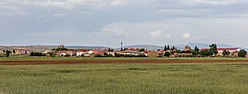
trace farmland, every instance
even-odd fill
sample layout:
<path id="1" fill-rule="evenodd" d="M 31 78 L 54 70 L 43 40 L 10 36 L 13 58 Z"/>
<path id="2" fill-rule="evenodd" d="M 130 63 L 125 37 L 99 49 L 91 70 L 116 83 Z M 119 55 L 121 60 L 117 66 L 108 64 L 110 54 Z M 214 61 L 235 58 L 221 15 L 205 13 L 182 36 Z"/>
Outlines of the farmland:
<path id="1" fill-rule="evenodd" d="M 0 58 L 0 65 L 31 65 L 54 64 L 101 64 L 120 63 L 231 63 L 244 62 L 248 62 L 248 58 L 112 58 L 90 58 L 70 57 L 66 58 L 60 57 L 12 57 L 8 58 Z"/>
<path id="2" fill-rule="evenodd" d="M 0 65 L 0 93 L 13 94 L 97 94 L 101 93 L 110 94 L 149 94 L 153 93 L 158 94 L 158 93 L 167 94 L 247 94 L 248 90 L 248 63 L 170 63 L 166 64 L 156 63 L 141 63 L 137 64 L 125 63 L 113 63 L 109 64 L 72 64 L 34 65 Z"/>

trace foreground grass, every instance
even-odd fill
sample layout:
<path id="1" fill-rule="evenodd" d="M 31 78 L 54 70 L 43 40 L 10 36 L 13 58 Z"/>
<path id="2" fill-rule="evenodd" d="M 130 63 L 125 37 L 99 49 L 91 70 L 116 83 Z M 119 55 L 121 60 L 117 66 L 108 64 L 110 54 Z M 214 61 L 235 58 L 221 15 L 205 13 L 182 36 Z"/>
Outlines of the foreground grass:
<path id="1" fill-rule="evenodd" d="M 98 59 L 103 60 L 127 60 L 125 59 L 132 60 L 148 59 L 165 60 L 171 59 L 176 60 L 248 60 L 248 58 L 231 58 L 217 57 L 213 57 L 197 58 L 193 58 L 195 57 L 189 58 L 183 58 L 185 57 L 177 58 L 160 58 L 144 57 L 120 57 L 122 58 L 114 57 L 100 57 L 96 58 L 82 57 L 32 57 L 28 56 L 26 57 L 0 57 L 0 61 L 10 61 L 27 60 L 31 60 L 29 61 L 36 60 L 97 60 L 95 59 L 100 60 Z"/>
<path id="2" fill-rule="evenodd" d="M 74 65 L 20 65 L 8 66 L 4 65 L 0 66 L 0 93 L 7 94 L 159 94 L 157 93 L 164 94 L 248 94 L 248 63 L 231 63 L 199 64 L 121 64 L 96 64 Z"/>

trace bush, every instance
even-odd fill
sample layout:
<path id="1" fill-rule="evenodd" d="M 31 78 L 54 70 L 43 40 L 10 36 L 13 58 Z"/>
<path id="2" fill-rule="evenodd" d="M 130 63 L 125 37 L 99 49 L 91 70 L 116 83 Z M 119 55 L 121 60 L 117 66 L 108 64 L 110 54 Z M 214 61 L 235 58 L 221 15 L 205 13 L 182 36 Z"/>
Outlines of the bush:
<path id="1" fill-rule="evenodd" d="M 30 56 L 47 56 L 39 52 L 31 52 Z"/>
<path id="2" fill-rule="evenodd" d="M 204 57 L 206 56 L 210 56 L 211 54 L 210 50 L 206 50 L 208 49 L 200 51 L 200 55 Z"/>
<path id="3" fill-rule="evenodd" d="M 247 51 L 246 51 L 242 49 L 242 50 L 239 51 L 238 54 L 239 57 L 245 57 L 247 55 Z"/>
<path id="4" fill-rule="evenodd" d="M 56 51 L 67 50 L 69 49 L 66 48 L 57 48 Z"/>
<path id="5" fill-rule="evenodd" d="M 164 56 L 168 57 L 172 54 L 170 52 L 166 52 L 165 51 Z"/>

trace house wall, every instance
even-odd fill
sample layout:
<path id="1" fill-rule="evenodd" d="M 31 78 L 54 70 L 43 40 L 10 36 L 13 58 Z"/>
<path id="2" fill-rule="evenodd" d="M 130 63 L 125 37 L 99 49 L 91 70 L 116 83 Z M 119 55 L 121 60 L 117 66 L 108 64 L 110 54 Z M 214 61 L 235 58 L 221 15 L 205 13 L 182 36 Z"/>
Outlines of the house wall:
<path id="1" fill-rule="evenodd" d="M 15 54 L 19 54 L 17 55 L 24 54 L 29 54 L 33 51 L 27 51 L 15 50 Z"/>
<path id="2" fill-rule="evenodd" d="M 157 57 L 158 55 L 158 53 L 156 52 L 149 52 L 147 53 L 148 57 Z"/>

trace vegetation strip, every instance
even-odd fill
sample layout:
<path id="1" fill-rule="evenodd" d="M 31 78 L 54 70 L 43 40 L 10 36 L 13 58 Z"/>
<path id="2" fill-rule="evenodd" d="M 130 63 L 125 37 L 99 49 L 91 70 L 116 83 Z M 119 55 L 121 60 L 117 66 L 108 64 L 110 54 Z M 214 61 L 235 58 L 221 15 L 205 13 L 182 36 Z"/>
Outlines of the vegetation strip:
<path id="1" fill-rule="evenodd" d="M 45 64 L 101 64 L 118 63 L 208 63 L 217 62 L 221 63 L 230 62 L 236 63 L 234 62 L 248 62 L 248 60 L 247 59 L 243 60 L 225 60 L 227 59 L 221 60 L 207 60 L 209 59 L 203 60 L 203 59 L 201 60 L 179 59 L 178 60 L 174 59 L 165 59 L 167 60 L 159 59 L 140 59 L 134 60 L 130 59 L 124 60 L 105 60 L 98 59 L 94 60 L 62 60 L 36 60 L 30 61 L 26 60 L 14 61 L 0 61 L 0 64 L 3 65 L 33 65 L 40 64 L 38 65 Z"/>

